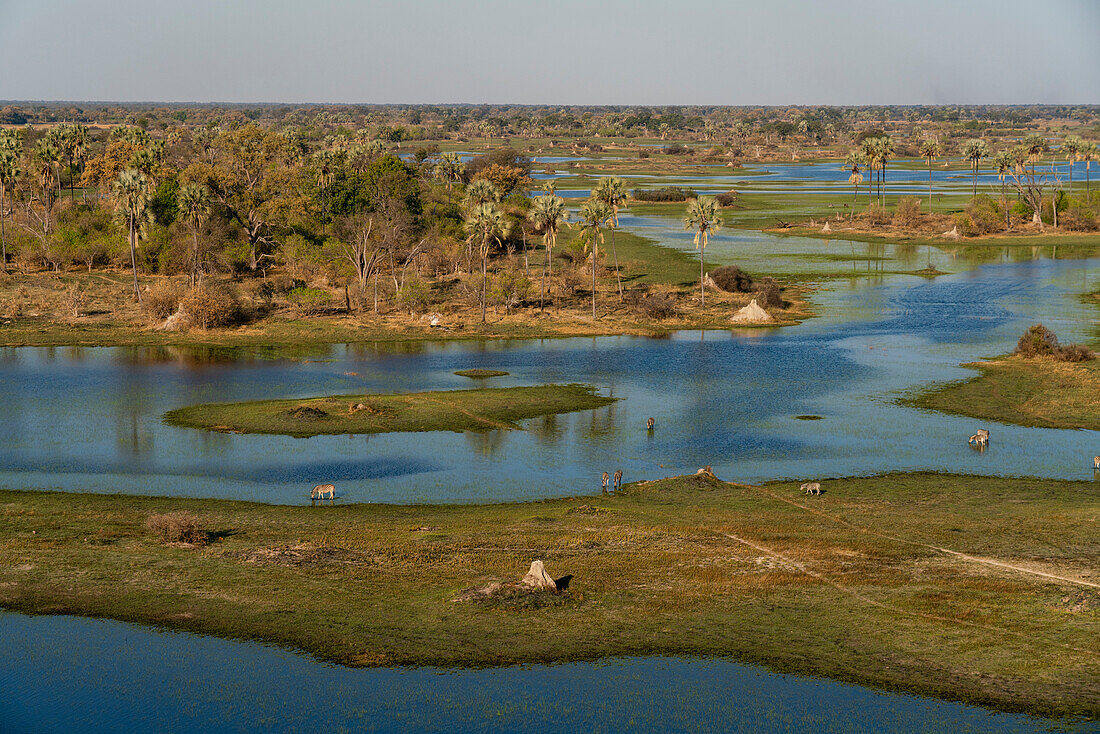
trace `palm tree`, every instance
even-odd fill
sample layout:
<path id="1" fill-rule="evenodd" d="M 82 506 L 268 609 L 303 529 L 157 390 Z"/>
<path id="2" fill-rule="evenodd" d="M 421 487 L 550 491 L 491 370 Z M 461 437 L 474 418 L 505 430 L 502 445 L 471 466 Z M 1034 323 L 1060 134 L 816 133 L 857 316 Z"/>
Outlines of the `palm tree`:
<path id="1" fill-rule="evenodd" d="M 441 154 L 439 162 L 436 165 L 436 174 L 444 180 L 449 195 L 452 191 L 452 185 L 461 181 L 465 166 L 462 161 L 459 153 L 453 152 L 447 152 Z"/>
<path id="2" fill-rule="evenodd" d="M 133 272 L 134 297 L 139 303 L 141 299 L 137 278 L 136 255 L 138 232 L 147 215 L 150 198 L 150 185 L 148 177 L 142 172 L 135 169 L 127 169 L 122 172 L 114 183 L 112 193 L 115 207 L 126 219 L 129 231 L 129 241 Z"/>
<path id="3" fill-rule="evenodd" d="M 619 209 L 627 200 L 627 189 L 622 179 L 617 176 L 601 178 L 592 195 L 608 206 L 612 213 L 608 223 L 611 233 L 611 242 L 620 301 L 622 301 L 623 293 L 615 243 L 615 231 L 618 225 L 618 220 L 617 216 Z"/>
<path id="4" fill-rule="evenodd" d="M 75 191 L 73 170 L 75 166 L 82 162 L 88 145 L 88 128 L 84 125 L 69 123 L 63 123 L 57 127 L 57 141 L 62 152 L 68 160 L 70 201 L 75 201 Z"/>
<path id="5" fill-rule="evenodd" d="M 485 202 L 477 205 L 468 210 L 465 225 L 468 237 L 466 242 L 471 245 L 475 242 L 479 243 L 480 254 L 482 263 L 482 272 L 480 298 L 482 316 L 481 320 L 484 324 L 486 320 L 486 297 L 487 263 L 490 248 L 493 241 L 499 242 L 510 232 L 510 225 L 504 212 L 493 202 Z"/>
<path id="6" fill-rule="evenodd" d="M 970 162 L 973 173 L 973 190 L 972 195 L 976 197 L 976 190 L 979 160 L 988 157 L 990 153 L 989 147 L 985 141 L 980 139 L 971 139 L 966 142 L 963 147 L 963 157 Z"/>
<path id="7" fill-rule="evenodd" d="M 998 152 L 993 159 L 993 164 L 997 172 L 998 177 L 1001 184 L 1001 192 L 1002 206 L 1005 210 L 1006 222 L 1006 231 L 1011 228 L 1009 211 L 1005 194 L 1005 190 L 1006 178 L 1011 175 L 1015 169 L 1016 163 L 1015 159 L 1011 152 L 1006 150 Z"/>
<path id="8" fill-rule="evenodd" d="M 38 140 L 32 154 L 32 158 L 35 173 L 42 190 L 43 224 L 43 234 L 48 234 L 50 230 L 52 208 L 55 200 L 53 183 L 57 180 L 55 168 L 60 160 L 60 152 L 52 139 L 47 136 Z"/>
<path id="9" fill-rule="evenodd" d="M 321 220 L 323 237 L 326 233 L 328 208 L 327 203 L 328 190 L 332 183 L 334 175 L 334 169 L 336 162 L 336 153 L 329 149 L 321 149 L 314 155 L 317 165 L 318 184 L 321 192 L 322 206 Z"/>
<path id="10" fill-rule="evenodd" d="M 1080 157 L 1086 164 L 1086 198 L 1090 193 L 1090 168 L 1092 160 L 1098 160 L 1098 150 L 1097 145 L 1093 143 L 1083 142 Z"/>
<path id="11" fill-rule="evenodd" d="M 584 246 L 585 252 L 591 251 L 592 269 L 592 320 L 596 321 L 596 270 L 598 263 L 598 247 L 603 238 L 602 228 L 613 215 L 611 209 L 602 201 L 593 197 L 588 199 L 580 209 L 580 220 L 579 225 L 581 232 L 580 240 Z"/>
<path id="12" fill-rule="evenodd" d="M 191 183 L 183 185 L 178 191 L 177 196 L 178 213 L 180 217 L 186 221 L 191 230 L 193 238 L 193 245 L 191 257 L 191 265 L 190 282 L 192 286 L 196 284 L 201 272 L 201 255 L 199 241 L 199 231 L 212 209 L 212 196 L 210 191 L 205 185 Z"/>
<path id="13" fill-rule="evenodd" d="M 1065 156 L 1069 164 L 1069 188 L 1072 192 L 1073 170 L 1073 166 L 1076 161 L 1079 160 L 1085 146 L 1084 142 L 1079 136 L 1067 136 L 1063 142 L 1061 147 L 1061 151 Z"/>
<path id="14" fill-rule="evenodd" d="M 501 192 L 492 182 L 487 179 L 479 178 L 471 182 L 467 187 L 464 201 L 467 208 L 471 209 L 486 203 L 499 203 L 501 199 Z"/>
<path id="15" fill-rule="evenodd" d="M 876 158 L 880 169 L 880 203 L 885 207 L 886 199 L 886 170 L 887 164 L 890 158 L 895 152 L 895 148 L 891 138 L 885 135 L 875 139 Z"/>
<path id="16" fill-rule="evenodd" d="M 878 159 L 878 155 L 876 142 L 877 138 L 866 138 L 861 143 L 860 152 L 867 167 L 870 174 L 868 181 L 868 205 L 870 208 L 871 200 L 871 191 Z"/>
<path id="17" fill-rule="evenodd" d="M 543 233 L 543 239 L 545 254 L 543 273 L 542 293 L 540 297 L 540 311 L 542 310 L 546 291 L 547 269 L 552 279 L 552 255 L 559 229 L 567 220 L 567 212 L 564 199 L 552 194 L 534 197 L 528 218 L 535 230 Z"/>
<path id="18" fill-rule="evenodd" d="M 7 267 L 6 236 L 4 227 L 7 213 L 7 207 L 6 196 L 9 189 L 14 187 L 15 182 L 21 174 L 20 161 L 21 143 L 15 135 L 0 138 L 0 266 L 6 273 Z"/>
<path id="19" fill-rule="evenodd" d="M 942 153 L 942 146 L 938 141 L 932 140 L 923 140 L 920 146 L 920 156 L 927 161 L 928 167 L 929 199 L 929 213 L 932 213 L 933 192 L 932 177 L 932 164 Z"/>
<path id="20" fill-rule="evenodd" d="M 848 180 L 853 186 L 853 204 L 856 200 L 858 195 L 858 188 L 864 179 L 864 177 L 861 172 L 861 166 L 865 165 L 866 160 L 862 150 L 853 150 L 847 156 L 845 160 L 845 167 L 850 169 L 850 175 Z"/>
<path id="21" fill-rule="evenodd" d="M 1042 154 L 1049 149 L 1048 141 L 1041 135 L 1032 134 L 1024 137 L 1022 144 L 1027 156 L 1027 161 L 1031 163 L 1031 171 L 1033 177 L 1034 175 L 1034 163 L 1041 158 Z"/>
<path id="22" fill-rule="evenodd" d="M 700 271 L 701 305 L 705 307 L 704 251 L 709 239 L 709 235 L 718 231 L 722 222 L 720 208 L 715 198 L 710 196 L 701 196 L 688 202 L 686 213 L 682 219 L 685 229 L 695 229 L 694 243 L 699 248 L 700 256 Z"/>

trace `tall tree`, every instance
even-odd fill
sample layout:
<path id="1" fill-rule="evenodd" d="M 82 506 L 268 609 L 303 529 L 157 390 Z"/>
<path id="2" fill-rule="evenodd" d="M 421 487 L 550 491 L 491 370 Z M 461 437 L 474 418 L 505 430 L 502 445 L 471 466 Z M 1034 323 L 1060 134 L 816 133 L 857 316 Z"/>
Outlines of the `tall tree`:
<path id="1" fill-rule="evenodd" d="M 929 213 L 932 213 L 933 194 L 932 173 L 932 164 L 942 153 L 942 145 L 936 140 L 927 139 L 922 141 L 920 147 L 920 156 L 925 159 L 928 165 L 929 206 Z"/>
<path id="2" fill-rule="evenodd" d="M 186 222 L 192 234 L 193 243 L 190 258 L 190 282 L 192 286 L 196 285 L 201 277 L 203 256 L 200 244 L 200 232 L 202 227 L 212 210 L 212 196 L 210 190 L 202 184 L 189 183 L 181 186 L 177 194 L 178 216 Z"/>
<path id="3" fill-rule="evenodd" d="M 996 170 L 1001 186 L 1001 193 L 1002 207 L 1005 211 L 1006 231 L 1011 228 L 1010 215 L 1005 192 L 1006 179 L 1010 176 L 1014 169 L 1016 164 L 1013 155 L 1008 151 L 1000 151 L 993 157 L 993 164 Z"/>
<path id="4" fill-rule="evenodd" d="M 465 167 L 462 161 L 460 154 L 456 152 L 446 152 L 441 154 L 440 158 L 435 167 L 436 175 L 445 182 L 448 194 L 452 193 L 452 188 L 454 184 L 461 182 Z"/>
<path id="5" fill-rule="evenodd" d="M 82 163 L 88 146 L 88 128 L 84 125 L 69 123 L 64 123 L 58 126 L 58 143 L 61 150 L 67 159 L 69 176 L 70 201 L 75 201 L 74 168 Z"/>
<path id="6" fill-rule="evenodd" d="M 1081 153 L 1081 158 L 1086 164 L 1086 199 L 1090 193 L 1090 172 L 1091 162 L 1098 159 L 1098 149 L 1096 144 L 1083 141 Z"/>
<path id="7" fill-rule="evenodd" d="M 850 173 L 848 180 L 853 186 L 853 202 L 854 204 L 858 196 L 858 189 L 864 178 L 860 168 L 865 164 L 865 157 L 862 151 L 857 149 L 848 153 L 845 160 L 845 167 L 849 169 Z"/>
<path id="8" fill-rule="evenodd" d="M 860 144 L 860 152 L 869 172 L 868 180 L 868 206 L 871 206 L 872 187 L 875 176 L 878 158 L 878 152 L 876 142 L 877 138 L 871 137 L 863 140 Z"/>
<path id="9" fill-rule="evenodd" d="M 601 178 L 593 192 L 593 196 L 603 202 L 611 211 L 611 216 L 608 221 L 608 226 L 611 232 L 611 241 L 619 298 L 622 302 L 623 294 L 615 241 L 615 232 L 618 226 L 618 214 L 620 207 L 627 201 L 627 189 L 622 179 L 614 176 Z"/>
<path id="10" fill-rule="evenodd" d="M 972 168 L 973 179 L 973 188 L 972 195 L 976 196 L 978 169 L 980 160 L 989 156 L 990 152 L 988 145 L 983 139 L 972 139 L 965 142 L 962 150 L 964 159 L 968 160 Z"/>
<path id="11" fill-rule="evenodd" d="M 40 223 L 42 237 L 48 236 L 52 228 L 52 211 L 56 198 L 54 185 L 58 180 L 56 169 L 61 158 L 61 154 L 54 141 L 50 136 L 44 136 L 37 141 L 31 156 L 35 174 L 41 191 L 41 201 L 42 217 Z"/>
<path id="12" fill-rule="evenodd" d="M 138 284 L 136 259 L 137 241 L 140 230 L 147 218 L 150 195 L 150 183 L 148 177 L 142 172 L 135 169 L 128 169 L 120 174 L 112 188 L 112 196 L 115 208 L 126 221 L 128 227 L 133 276 L 134 299 L 140 303 L 141 296 Z"/>
<path id="13" fill-rule="evenodd" d="M 580 239 L 585 251 L 591 253 L 592 271 L 592 320 L 596 321 L 596 270 L 598 266 L 598 248 L 604 238 L 602 230 L 612 215 L 611 209 L 602 201 L 591 196 L 582 206 L 579 213 L 580 219 L 578 225 L 581 231 Z"/>
<path id="14" fill-rule="evenodd" d="M 510 224 L 504 212 L 494 202 L 485 202 L 468 209 L 465 225 L 469 243 L 478 243 L 482 266 L 480 296 L 482 323 L 486 322 L 486 300 L 487 262 L 491 247 L 494 242 L 499 243 L 510 232 Z"/>
<path id="15" fill-rule="evenodd" d="M 326 235 L 328 214 L 328 193 L 333 181 L 334 169 L 337 164 L 337 155 L 335 151 L 326 148 L 318 151 L 314 156 L 317 168 L 317 178 L 321 196 L 321 218 L 322 236 Z"/>
<path id="16" fill-rule="evenodd" d="M 682 219 L 685 229 L 691 229 L 695 230 L 694 244 L 699 248 L 700 258 L 700 272 L 701 306 L 705 307 L 705 286 L 704 253 L 711 234 L 715 233 L 720 229 L 722 222 L 721 211 L 716 199 L 710 196 L 701 196 L 688 202 L 686 213 Z"/>
<path id="17" fill-rule="evenodd" d="M 22 173 L 20 166 L 20 160 L 22 153 L 22 142 L 15 130 L 0 130 L 0 268 L 7 272 L 7 257 L 5 224 L 8 208 L 7 195 L 14 188 L 16 181 Z"/>
<path id="18" fill-rule="evenodd" d="M 880 171 L 880 203 L 885 207 L 887 190 L 886 181 L 886 173 L 887 163 L 893 155 L 895 151 L 894 143 L 889 136 L 884 135 L 875 139 L 875 144 L 876 156 Z"/>
<path id="19" fill-rule="evenodd" d="M 1072 191 L 1073 177 L 1073 167 L 1075 162 L 1079 160 L 1084 147 L 1084 142 L 1079 136 L 1067 136 L 1064 140 L 1060 150 L 1068 162 L 1069 186 L 1070 191 Z"/>
<path id="20" fill-rule="evenodd" d="M 540 310 L 542 310 L 546 292 L 547 270 L 552 279 L 552 262 L 553 250 L 556 244 L 557 234 L 561 227 L 567 220 L 567 212 L 563 198 L 550 194 L 535 197 L 528 213 L 528 218 L 535 230 L 542 233 L 545 254 L 540 302 Z"/>

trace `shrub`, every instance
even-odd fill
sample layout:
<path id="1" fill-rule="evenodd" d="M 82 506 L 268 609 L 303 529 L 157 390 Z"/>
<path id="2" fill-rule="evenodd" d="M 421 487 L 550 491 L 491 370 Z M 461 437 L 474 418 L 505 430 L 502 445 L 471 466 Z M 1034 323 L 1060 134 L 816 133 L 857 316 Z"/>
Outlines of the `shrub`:
<path id="1" fill-rule="evenodd" d="M 1026 358 L 1053 355 L 1059 346 L 1058 339 L 1054 333 L 1041 324 L 1030 326 L 1020 338 L 1014 353 Z"/>
<path id="2" fill-rule="evenodd" d="M 867 210 L 863 217 L 873 226 L 884 225 L 891 221 L 891 215 L 887 212 L 886 208 L 874 202 Z"/>
<path id="3" fill-rule="evenodd" d="M 493 277 L 487 289 L 487 300 L 495 306 L 504 306 L 507 311 L 525 300 L 529 291 L 531 283 L 529 279 L 521 275 L 508 272 L 502 272 Z"/>
<path id="4" fill-rule="evenodd" d="M 431 304 L 431 287 L 427 282 L 417 279 L 409 279 L 397 293 L 397 301 L 404 308 L 408 309 L 411 315 L 425 309 Z"/>
<path id="5" fill-rule="evenodd" d="M 984 194 L 979 194 L 971 199 L 964 210 L 972 225 L 972 231 L 977 234 L 984 234 L 1004 230 L 1004 215 L 999 205 L 990 197 Z"/>
<path id="6" fill-rule="evenodd" d="M 753 280 L 751 276 L 743 271 L 735 264 L 718 268 L 709 274 L 719 289 L 728 292 L 745 293 L 753 290 Z"/>
<path id="7" fill-rule="evenodd" d="M 1097 229 L 1097 218 L 1093 210 L 1085 202 L 1072 197 L 1066 211 L 1060 214 L 1059 225 L 1067 230 L 1076 231 L 1091 231 Z"/>
<path id="8" fill-rule="evenodd" d="M 763 307 L 768 308 L 781 308 L 785 306 L 780 287 L 778 283 L 771 277 L 762 277 L 755 287 L 758 294 L 756 297 L 757 302 Z"/>
<path id="9" fill-rule="evenodd" d="M 1078 344 L 1072 344 L 1060 348 L 1056 351 L 1055 356 L 1059 361 L 1070 362 L 1082 362 L 1091 360 L 1094 356 L 1091 350 L 1084 345 Z"/>
<path id="10" fill-rule="evenodd" d="M 675 298 L 669 295 L 663 294 L 654 294 L 648 296 L 641 300 L 640 306 L 644 314 L 651 318 L 660 319 L 669 318 L 675 316 L 677 312 Z"/>
<path id="11" fill-rule="evenodd" d="M 188 291 L 186 295 L 181 299 L 180 304 L 185 312 L 193 323 L 205 329 L 230 325 L 239 319 L 239 305 L 235 296 L 227 288 L 206 286 L 198 286 Z"/>
<path id="12" fill-rule="evenodd" d="M 893 219 L 894 225 L 909 228 L 914 226 L 919 223 L 921 215 L 920 204 L 920 200 L 912 196 L 903 196 L 898 202 Z"/>
<path id="13" fill-rule="evenodd" d="M 666 187 L 658 189 L 636 189 L 632 191 L 632 197 L 636 200 L 646 202 L 682 202 L 697 197 L 695 193 L 689 190 L 677 187 Z"/>
<path id="14" fill-rule="evenodd" d="M 157 319 L 164 319 L 175 313 L 184 294 L 183 288 L 175 282 L 166 280 L 155 283 L 143 297 L 142 308 L 150 317 Z"/>
<path id="15" fill-rule="evenodd" d="M 672 143 L 671 145 L 667 146 L 663 149 L 663 152 L 668 155 L 690 155 L 692 151 L 690 148 L 679 143 Z"/>
<path id="16" fill-rule="evenodd" d="M 315 315 L 323 312 L 331 305 L 332 295 L 328 291 L 320 288 L 296 287 L 287 294 L 287 299 L 301 315 Z"/>
<path id="17" fill-rule="evenodd" d="M 717 194 L 715 198 L 719 205 L 723 207 L 727 207 L 734 206 L 741 197 L 736 192 L 731 190 L 731 191 Z"/>
<path id="18" fill-rule="evenodd" d="M 1024 201 L 1020 200 L 1013 204 L 1010 209 L 1010 216 L 1012 221 L 1017 222 L 1030 222 L 1033 216 L 1033 208 Z"/>
<path id="19" fill-rule="evenodd" d="M 964 213 L 958 213 L 953 216 L 952 221 L 959 234 L 964 237 L 974 236 L 977 233 L 969 216 Z"/>
<path id="20" fill-rule="evenodd" d="M 162 542 L 169 543 L 186 543 L 196 545 L 204 545 L 210 541 L 211 536 L 193 515 L 183 512 L 151 515 L 146 521 L 145 527 L 150 531 L 159 536 Z"/>

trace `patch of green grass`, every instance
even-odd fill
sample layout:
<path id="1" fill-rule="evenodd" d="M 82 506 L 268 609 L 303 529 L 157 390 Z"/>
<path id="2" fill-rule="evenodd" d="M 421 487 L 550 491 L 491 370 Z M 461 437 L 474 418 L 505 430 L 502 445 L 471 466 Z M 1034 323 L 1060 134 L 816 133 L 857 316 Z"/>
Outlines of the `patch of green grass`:
<path id="1" fill-rule="evenodd" d="M 469 369 L 458 370 L 454 372 L 454 375 L 477 379 L 510 375 L 507 371 L 477 368 Z"/>
<path id="2" fill-rule="evenodd" d="M 987 563 L 983 559 L 1069 578 L 1094 579 L 1100 539 L 1095 530 L 1095 487 L 1087 482 L 966 477 L 923 473 L 825 480 L 821 497 L 804 497 L 792 481 L 754 488 L 695 475 L 629 485 L 619 494 L 493 505 L 396 505 L 275 506 L 226 500 L 0 491 L 0 607 L 25 612 L 105 617 L 277 644 L 349 665 L 473 666 L 581 660 L 634 654 L 728 656 L 781 671 L 817 675 L 1041 714 L 1100 714 L 1100 594 L 1094 589 Z M 552 577 L 573 574 L 568 596 L 461 601 L 465 590 L 519 581 L 533 559 L 542 559 Z M 169 545 L 144 525 L 151 515 L 186 511 L 216 540 L 205 546 Z"/>
<path id="3" fill-rule="evenodd" d="M 1047 358 L 1027 359 L 1013 357 L 994 361 L 965 365 L 978 371 L 979 375 L 967 380 L 940 385 L 903 399 L 902 403 L 915 407 L 1016 425 L 1053 428 L 1100 430 L 1100 360 L 1077 363 L 1066 363 Z"/>
<path id="4" fill-rule="evenodd" d="M 592 409 L 613 403 L 617 399 L 600 396 L 589 385 L 569 384 L 525 387 L 491 388 L 399 394 L 358 394 L 306 399 L 289 399 L 195 405 L 170 411 L 163 416 L 166 423 L 176 426 L 243 433 L 279 434 L 300 437 L 320 435 L 449 430 L 457 431 L 519 428 L 515 421 L 544 415 Z"/>

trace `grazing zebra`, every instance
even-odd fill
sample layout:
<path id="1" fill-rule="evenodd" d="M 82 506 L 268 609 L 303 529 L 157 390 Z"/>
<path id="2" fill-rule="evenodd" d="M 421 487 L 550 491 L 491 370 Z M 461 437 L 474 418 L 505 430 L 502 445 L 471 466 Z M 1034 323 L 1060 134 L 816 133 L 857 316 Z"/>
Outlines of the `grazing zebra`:
<path id="1" fill-rule="evenodd" d="M 988 430 L 984 429 L 980 429 L 968 439 L 968 443 L 972 445 L 976 445 L 980 448 L 988 447 L 990 435 Z"/>
<path id="2" fill-rule="evenodd" d="M 1100 470 L 1100 456 L 1096 456 L 1095 458 L 1094 456 L 1094 469 L 1099 470 Z"/>
<path id="3" fill-rule="evenodd" d="M 606 470 L 602 474 L 602 489 L 603 493 L 607 493 L 608 489 L 609 480 L 610 476 Z"/>
<path id="4" fill-rule="evenodd" d="M 648 431 L 652 431 L 654 430 L 655 420 L 653 417 L 649 417 L 647 421 L 647 429 Z"/>
<path id="5" fill-rule="evenodd" d="M 326 494 L 330 500 L 334 499 L 335 488 L 333 484 L 321 484 L 314 487 L 311 492 L 311 500 L 323 499 Z"/>
<path id="6" fill-rule="evenodd" d="M 614 487 L 615 491 L 620 491 L 621 487 L 623 473 L 621 469 L 618 469 L 614 475 Z"/>
<path id="7" fill-rule="evenodd" d="M 816 481 L 814 482 L 808 482 L 800 485 L 800 489 L 804 494 L 811 495 L 820 495 L 821 491 L 821 483 Z"/>

